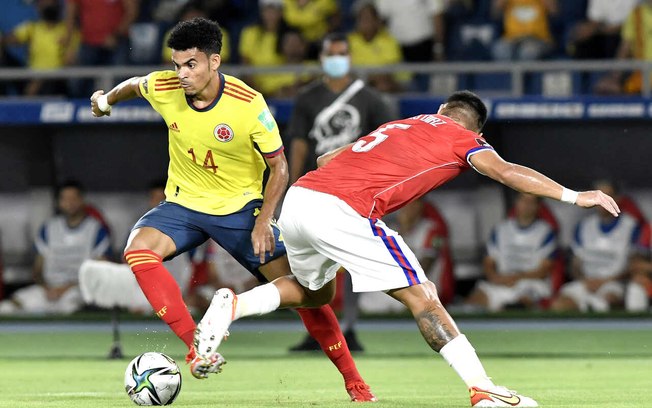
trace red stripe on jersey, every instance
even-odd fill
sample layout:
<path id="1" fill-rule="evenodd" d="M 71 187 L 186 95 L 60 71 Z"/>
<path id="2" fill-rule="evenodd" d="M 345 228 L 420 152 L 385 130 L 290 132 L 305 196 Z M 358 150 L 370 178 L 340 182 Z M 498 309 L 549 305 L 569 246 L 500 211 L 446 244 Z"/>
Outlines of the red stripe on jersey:
<path id="1" fill-rule="evenodd" d="M 172 90 L 181 89 L 181 86 L 179 85 L 175 85 L 177 86 L 158 87 L 155 87 L 155 90 L 158 91 L 165 91 Z"/>
<path id="2" fill-rule="evenodd" d="M 251 99 L 248 99 L 244 97 L 234 94 L 233 94 L 229 92 L 225 89 L 223 93 L 226 95 L 228 95 L 235 98 L 249 103 L 250 101 L 251 103 Z"/>
<path id="3" fill-rule="evenodd" d="M 176 77 L 162 78 L 157 78 L 155 81 L 155 83 L 162 83 L 175 81 L 179 82 L 179 78 L 175 76 Z"/>
<path id="4" fill-rule="evenodd" d="M 257 94 L 241 86 L 234 83 L 233 83 L 228 82 L 224 85 L 234 87 L 247 94 L 253 98 Z"/>
<path id="5" fill-rule="evenodd" d="M 264 157 L 269 158 L 275 157 L 284 151 L 284 146 L 281 146 L 280 148 L 272 152 L 268 153 L 262 153 Z"/>
<path id="6" fill-rule="evenodd" d="M 240 95 L 245 98 L 250 99 L 248 100 L 253 100 L 253 97 L 252 97 L 244 92 L 241 91 L 235 88 L 231 87 L 227 84 L 225 87 L 225 90 L 227 90 L 233 93 Z"/>

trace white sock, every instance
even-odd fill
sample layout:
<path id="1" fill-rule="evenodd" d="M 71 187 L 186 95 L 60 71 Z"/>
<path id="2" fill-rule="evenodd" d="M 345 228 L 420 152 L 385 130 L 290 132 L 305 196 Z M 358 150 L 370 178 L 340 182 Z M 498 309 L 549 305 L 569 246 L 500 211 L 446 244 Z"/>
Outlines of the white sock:
<path id="1" fill-rule="evenodd" d="M 625 297 L 625 306 L 627 311 L 632 312 L 642 312 L 648 310 L 648 294 L 643 286 L 634 282 L 630 282 L 627 287 Z"/>
<path id="2" fill-rule="evenodd" d="M 266 283 L 268 284 L 261 285 L 241 294 L 237 295 L 237 301 L 234 316 L 234 321 L 246 316 L 267 314 L 277 309 L 280 305 L 280 294 L 275 285 L 271 283 Z"/>
<path id="3" fill-rule="evenodd" d="M 448 363 L 456 372 L 469 388 L 475 386 L 485 389 L 495 386 L 489 378 L 473 347 L 464 334 L 460 334 L 444 346 L 439 352 Z"/>

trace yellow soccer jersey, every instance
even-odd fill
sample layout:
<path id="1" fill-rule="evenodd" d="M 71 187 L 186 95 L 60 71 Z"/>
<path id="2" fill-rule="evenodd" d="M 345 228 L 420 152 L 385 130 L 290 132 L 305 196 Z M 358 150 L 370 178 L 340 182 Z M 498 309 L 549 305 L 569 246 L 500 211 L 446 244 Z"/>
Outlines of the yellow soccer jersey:
<path id="1" fill-rule="evenodd" d="M 168 179 L 165 192 L 167 201 L 176 203 L 193 210 L 209 214 L 224 215 L 236 212 L 253 199 L 262 199 L 263 172 L 266 168 L 264 157 L 272 157 L 283 152 L 283 147 L 278 128 L 262 96 L 237 78 L 219 73 L 220 89 L 216 100 L 204 109 L 197 109 L 187 100 L 174 71 L 157 71 L 149 74 L 140 85 L 141 94 L 164 119 L 169 129 L 169 157 Z"/>

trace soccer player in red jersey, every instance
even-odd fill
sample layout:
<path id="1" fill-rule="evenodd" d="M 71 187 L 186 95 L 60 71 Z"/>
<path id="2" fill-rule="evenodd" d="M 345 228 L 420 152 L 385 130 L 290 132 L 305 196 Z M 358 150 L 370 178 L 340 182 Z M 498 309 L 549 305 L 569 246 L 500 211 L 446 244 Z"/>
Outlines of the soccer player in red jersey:
<path id="1" fill-rule="evenodd" d="M 458 328 L 439 300 L 435 285 L 427 279 L 415 256 L 398 233 L 388 228 L 380 218 L 445 183 L 470 167 L 487 176 L 519 191 L 555 199 L 585 207 L 601 206 L 615 216 L 619 213 L 618 207 L 611 197 L 599 191 L 576 192 L 563 187 L 535 170 L 504 161 L 484 139 L 480 133 L 487 116 L 487 109 L 481 100 L 472 92 L 462 91 L 452 95 L 436 114 L 426 114 L 388 123 L 353 143 L 321 156 L 318 169 L 302 177 L 288 190 L 279 222 L 294 277 L 284 277 L 237 296 L 228 289 L 219 289 L 199 326 L 195 339 L 200 353 L 215 352 L 232 321 L 247 315 L 266 313 L 280 307 L 317 306 L 328 303 L 335 293 L 334 276 L 340 265 L 348 270 L 352 277 L 354 291 L 383 291 L 403 303 L 412 313 L 424 338 L 431 348 L 441 354 L 466 384 L 474 407 L 538 406 L 535 400 L 494 384 L 487 375 L 471 344 Z"/>

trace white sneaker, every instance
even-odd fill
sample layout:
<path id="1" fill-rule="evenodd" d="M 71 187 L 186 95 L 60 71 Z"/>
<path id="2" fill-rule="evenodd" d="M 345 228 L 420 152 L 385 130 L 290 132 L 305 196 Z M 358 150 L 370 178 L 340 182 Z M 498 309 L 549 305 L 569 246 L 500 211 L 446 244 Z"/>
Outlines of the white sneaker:
<path id="1" fill-rule="evenodd" d="M 470 398 L 472 407 L 538 407 L 538 403 L 531 398 L 517 394 L 517 392 L 501 386 L 495 386 L 488 389 L 482 389 L 478 387 L 470 387 Z"/>
<path id="2" fill-rule="evenodd" d="M 237 297 L 233 291 L 226 288 L 217 290 L 204 316 L 198 324 L 195 332 L 194 341 L 194 346 L 197 354 L 202 360 L 210 361 L 215 354 L 223 338 L 225 339 L 229 335 L 228 328 L 233 320 Z"/>

